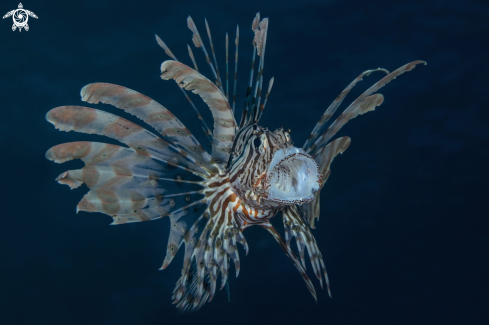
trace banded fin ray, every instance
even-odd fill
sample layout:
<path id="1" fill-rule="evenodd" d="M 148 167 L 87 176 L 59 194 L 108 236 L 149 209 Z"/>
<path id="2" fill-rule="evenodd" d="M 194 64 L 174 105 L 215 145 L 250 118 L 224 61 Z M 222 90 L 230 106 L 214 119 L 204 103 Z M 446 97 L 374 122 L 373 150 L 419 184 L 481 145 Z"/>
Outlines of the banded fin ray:
<path id="1" fill-rule="evenodd" d="M 174 79 L 181 87 L 191 91 L 200 96 L 210 109 L 214 119 L 212 158 L 222 171 L 228 162 L 235 135 L 235 129 L 236 123 L 230 106 L 225 96 L 215 84 L 193 69 L 177 61 L 168 60 L 162 63 L 161 68 L 161 78 L 165 80 Z"/>
<path id="2" fill-rule="evenodd" d="M 274 81 L 274 77 L 272 77 L 269 81 L 268 89 L 266 94 L 265 97 L 264 103 L 262 104 L 258 113 L 257 121 L 259 121 L 260 120 L 267 103 L 269 95 L 273 86 Z"/>
<path id="3" fill-rule="evenodd" d="M 199 175 L 208 175 L 212 172 L 203 166 L 201 159 L 196 160 L 186 152 L 173 146 L 151 132 L 127 120 L 116 115 L 92 108 L 76 106 L 62 106 L 50 110 L 46 115 L 46 119 L 58 129 L 62 131 L 73 131 L 90 134 L 102 135 L 117 140 L 131 148 L 141 155 L 148 156 L 174 165 L 178 165 Z M 200 148 L 197 145 L 189 149 L 197 153 Z"/>
<path id="4" fill-rule="evenodd" d="M 354 86 L 359 82 L 363 80 L 363 77 L 369 76 L 372 72 L 381 71 L 389 74 L 388 70 L 380 68 L 377 69 L 369 70 L 363 72 L 348 85 L 333 102 L 327 109 L 323 114 L 311 133 L 309 137 L 303 145 L 303 149 L 306 150 L 311 146 L 320 134 L 324 125 L 325 125 L 334 114 L 345 98 Z"/>
<path id="5" fill-rule="evenodd" d="M 159 103 L 144 95 L 128 88 L 122 86 L 106 83 L 92 83 L 83 87 L 81 91 L 81 96 L 83 101 L 93 104 L 97 104 L 100 102 L 111 105 L 124 110 L 140 119 L 157 130 L 166 141 L 174 145 L 206 166 L 207 169 L 213 170 L 211 160 L 207 152 L 203 149 L 201 145 L 188 129 L 171 112 Z"/>
<path id="6" fill-rule="evenodd" d="M 192 31 L 193 35 L 192 40 L 194 44 L 197 48 L 201 48 L 204 54 L 206 61 L 210 68 L 215 79 L 215 84 L 224 94 L 224 91 L 220 77 L 216 71 L 216 69 L 210 60 L 209 56 L 196 25 L 190 15 L 187 18 L 187 24 L 188 28 Z M 208 27 L 207 22 L 206 24 L 209 38 L 212 46 L 212 40 L 210 36 L 210 31 Z M 217 66 L 217 61 L 216 64 Z"/>
<path id="7" fill-rule="evenodd" d="M 189 172 L 139 154 L 128 148 L 103 143 L 91 142 L 75 142 L 58 145 L 46 151 L 46 158 L 55 162 L 60 163 L 75 159 L 81 159 L 85 164 L 84 168 L 77 170 L 72 170 L 62 173 L 56 180 L 61 184 L 66 184 L 73 189 L 85 183 L 90 189 L 77 206 L 77 211 L 101 212 L 113 217 L 115 224 L 150 220 L 165 216 L 191 202 L 200 200 L 204 197 L 201 184 L 202 178 Z"/>
<path id="8" fill-rule="evenodd" d="M 273 237 L 279 244 L 284 252 L 286 253 L 287 257 L 291 260 L 298 270 L 306 284 L 307 288 L 315 300 L 316 302 L 317 298 L 316 292 L 314 286 L 309 278 L 303 265 L 291 249 L 272 225 L 270 223 L 266 224 L 260 224 L 260 226 L 266 229 Z"/>
<path id="9" fill-rule="evenodd" d="M 307 248 L 314 274 L 320 282 L 321 289 L 323 288 L 323 284 L 322 280 L 323 276 L 327 286 L 328 294 L 331 296 L 329 281 L 322 257 L 322 255 L 312 234 L 310 229 L 299 213 L 297 206 L 293 205 L 282 210 L 282 216 L 284 225 L 286 240 L 286 244 L 290 250 L 290 242 L 293 236 L 295 238 L 302 264 L 305 270 L 305 262 L 304 258 L 305 248 Z"/>
<path id="10" fill-rule="evenodd" d="M 193 250 L 196 235 L 202 233 L 206 226 L 207 220 L 203 215 L 208 206 L 208 203 L 204 196 L 201 200 L 193 201 L 189 200 L 188 204 L 174 211 L 170 215 L 170 232 L 167 246 L 166 255 L 160 270 L 166 269 L 171 262 L 179 249 L 184 242 L 185 246 L 185 257 Z M 183 273 L 186 268 L 185 263 L 182 272 Z"/>
<path id="11" fill-rule="evenodd" d="M 207 124 L 197 108 L 183 88 L 180 89 L 196 113 L 198 118 L 202 124 L 202 129 L 204 133 L 205 137 L 203 143 L 207 151 L 208 145 L 212 145 L 212 137 L 211 139 L 212 134 Z M 163 48 L 166 54 L 176 61 L 179 61 L 169 48 L 157 34 L 155 37 L 159 46 Z M 191 50 L 190 46 L 187 45 L 190 57 L 195 66 L 195 70 L 198 71 L 198 68 L 193 54 Z"/>
<path id="12" fill-rule="evenodd" d="M 175 288 L 173 298 L 179 311 L 194 311 L 200 308 L 205 302 L 213 299 L 217 286 L 217 277 L 221 277 L 221 290 L 225 287 L 231 260 L 234 263 L 237 277 L 239 273 L 240 265 L 237 243 L 241 244 L 247 254 L 248 246 L 240 228 L 232 213 L 232 207 L 218 204 L 223 200 L 232 204 L 237 200 L 236 194 L 230 192 L 230 188 L 226 185 L 206 192 L 208 199 L 208 207 L 200 219 L 195 222 L 183 239 L 185 246 L 184 263 L 181 276 Z M 169 263 L 165 262 L 162 268 L 166 267 Z"/>
<path id="13" fill-rule="evenodd" d="M 251 95 L 253 83 L 253 79 L 255 62 L 257 49 L 256 45 L 253 39 L 253 50 L 251 66 L 250 75 L 246 92 L 245 99 L 245 103 L 241 118 L 239 125 L 240 129 L 248 125 L 246 123 L 249 118 L 249 112 L 251 109 Z M 253 20 L 251 28 L 253 32 L 259 27 L 260 17 L 260 13 L 258 12 Z"/>
<path id="14" fill-rule="evenodd" d="M 350 120 L 365 113 L 373 110 L 383 102 L 383 96 L 380 94 L 373 94 L 388 83 L 396 78 L 400 75 L 415 68 L 415 66 L 422 63 L 426 65 L 426 62 L 418 60 L 409 63 L 390 73 L 368 89 L 351 104 L 345 110 L 311 146 L 305 151 L 309 154 L 313 156 L 323 147 L 327 144 L 330 139 Z"/>
<path id="15" fill-rule="evenodd" d="M 209 299 L 210 295 L 210 291 L 209 274 L 207 273 L 203 281 L 204 290 L 202 295 L 199 296 L 198 290 L 197 281 L 198 277 L 197 274 L 198 270 L 197 265 L 195 259 L 191 261 L 192 263 L 187 276 L 190 280 L 184 281 L 185 277 L 180 277 L 178 281 L 172 297 L 177 308 L 181 312 L 191 312 L 196 311 L 202 307 Z M 184 288 L 183 293 L 180 299 L 177 299 L 178 291 L 179 288 Z M 200 297 L 200 300 L 196 300 Z"/>
<path id="16" fill-rule="evenodd" d="M 102 187 L 102 183 L 107 175 L 112 175 L 120 177 L 137 177 L 148 178 L 154 188 L 161 181 L 168 181 L 174 183 L 175 187 L 180 187 L 180 184 L 199 184 L 205 179 L 184 169 L 138 154 L 132 149 L 104 143 L 92 142 L 72 142 L 58 145 L 51 148 L 46 152 L 46 158 L 57 163 L 63 163 L 70 160 L 79 159 L 85 163 L 85 167 L 90 166 L 95 167 L 100 171 L 106 174 L 104 177 L 101 175 L 86 182 L 88 187 Z M 89 173 L 93 171 L 88 169 L 84 171 Z M 69 186 L 75 188 L 82 184 L 78 184 L 78 186 Z M 89 175 L 81 175 L 84 177 Z"/>
<path id="17" fill-rule="evenodd" d="M 260 21 L 258 28 L 254 29 L 255 36 L 253 42 L 257 48 L 257 53 L 260 59 L 255 88 L 254 97 L 253 97 L 251 110 L 249 115 L 250 117 L 250 123 L 258 123 L 260 114 L 261 93 L 262 93 L 263 82 L 264 62 L 267 38 L 268 28 L 269 19 L 265 18 Z"/>

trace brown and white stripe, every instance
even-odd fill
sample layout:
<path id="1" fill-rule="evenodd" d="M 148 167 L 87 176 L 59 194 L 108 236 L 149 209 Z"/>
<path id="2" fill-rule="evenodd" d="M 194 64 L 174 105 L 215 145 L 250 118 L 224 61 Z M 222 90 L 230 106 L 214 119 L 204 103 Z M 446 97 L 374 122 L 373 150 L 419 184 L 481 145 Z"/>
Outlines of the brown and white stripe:
<path id="1" fill-rule="evenodd" d="M 182 87 L 200 96 L 209 107 L 213 116 L 214 122 L 212 157 L 215 164 L 219 166 L 223 170 L 227 163 L 233 143 L 236 123 L 229 104 L 224 95 L 217 86 L 202 75 L 191 68 L 179 62 L 169 60 L 162 63 L 161 68 L 162 73 L 161 77 L 166 80 L 173 79 Z"/>

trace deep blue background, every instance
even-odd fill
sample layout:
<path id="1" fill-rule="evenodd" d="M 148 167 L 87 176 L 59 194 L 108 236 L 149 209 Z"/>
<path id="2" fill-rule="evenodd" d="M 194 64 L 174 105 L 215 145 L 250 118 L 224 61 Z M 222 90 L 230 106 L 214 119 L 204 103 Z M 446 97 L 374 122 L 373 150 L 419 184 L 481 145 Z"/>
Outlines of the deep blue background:
<path id="1" fill-rule="evenodd" d="M 273 1 L 24 1 L 24 8 L 35 12 L 40 19 L 29 18 L 30 31 L 11 32 L 12 19 L 0 20 L 0 139 L 1 153 L 0 298 L 0 324 L 276 324 L 488 324 L 488 201 L 489 124 L 488 63 L 489 2 L 485 1 L 331 1 L 327 0 Z M 95 136 L 56 131 L 43 117 L 49 109 L 63 105 L 82 105 L 78 92 L 86 83 L 102 81 L 124 85 L 148 95 L 172 110 L 192 130 L 196 130 L 194 114 L 174 83 L 159 79 L 159 64 L 168 58 L 153 39 L 157 32 L 180 59 L 189 64 L 185 46 L 192 41 L 185 19 L 190 13 L 203 34 L 205 16 L 211 25 L 220 65 L 223 71 L 224 33 L 229 30 L 232 45 L 236 23 L 240 25 L 241 35 L 238 107 L 241 111 L 245 80 L 251 61 L 251 22 L 257 10 L 270 18 L 265 79 L 275 76 L 275 84 L 261 124 L 273 129 L 281 126 L 292 129 L 293 141 L 300 147 L 325 109 L 349 82 L 364 70 L 380 67 L 393 70 L 410 61 L 421 59 L 429 62 L 400 77 L 381 90 L 386 100 L 376 111 L 354 119 L 339 132 L 352 138 L 351 147 L 333 162 L 331 176 L 322 192 L 320 220 L 314 232 L 330 275 L 333 300 L 321 289 L 315 304 L 298 273 L 271 237 L 264 230 L 251 228 L 245 232 L 250 246 L 250 255 L 242 258 L 240 278 L 231 280 L 231 303 L 227 303 L 224 291 L 196 314 L 179 315 L 171 302 L 171 293 L 181 270 L 181 253 L 166 271 L 158 271 L 164 258 L 168 231 L 168 220 L 109 227 L 110 218 L 101 214 L 75 213 L 75 206 L 87 190 L 85 186 L 73 191 L 54 182 L 56 175 L 81 165 L 78 161 L 59 166 L 44 159 L 44 152 L 53 145 L 74 140 L 103 140 Z M 344 103 L 349 103 L 382 75 L 376 73 L 361 82 Z M 0 15 L 18 7 L 18 1 L 1 1 Z M 209 74 L 200 52 L 196 51 L 202 72 Z M 96 105 L 101 109 L 125 115 L 107 105 Z"/>

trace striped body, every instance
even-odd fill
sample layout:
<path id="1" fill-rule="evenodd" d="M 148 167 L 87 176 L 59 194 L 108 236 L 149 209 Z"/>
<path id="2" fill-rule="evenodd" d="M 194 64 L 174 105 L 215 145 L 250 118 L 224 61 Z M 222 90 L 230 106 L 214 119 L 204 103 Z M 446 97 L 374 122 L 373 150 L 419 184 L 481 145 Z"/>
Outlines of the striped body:
<path id="1" fill-rule="evenodd" d="M 212 299 L 217 289 L 217 278 L 221 278 L 221 289 L 226 286 L 231 261 L 238 276 L 240 265 L 237 243 L 241 244 L 247 254 L 249 249 L 242 231 L 252 226 L 260 226 L 271 234 L 298 270 L 315 300 L 316 292 L 306 272 L 305 253 L 307 249 L 314 274 L 322 287 L 325 280 L 329 293 L 329 283 L 321 253 L 311 230 L 319 216 L 319 194 L 330 174 L 330 166 L 334 158 L 348 148 L 351 138 L 343 137 L 330 141 L 341 127 L 357 116 L 373 110 L 383 102 L 383 96 L 375 92 L 401 74 L 412 69 L 422 61 L 411 62 L 390 73 L 363 93 L 326 129 L 326 124 L 352 88 L 364 77 L 375 71 L 389 72 L 384 69 L 368 70 L 361 74 L 342 92 L 325 112 L 302 148 L 293 147 L 289 131 L 279 129 L 273 132 L 259 126 L 259 121 L 267 102 L 274 80 L 270 79 L 267 92 L 262 103 L 264 61 L 269 20 L 257 14 L 251 26 L 254 35 L 252 65 L 241 120 L 237 123 L 235 113 L 239 28 L 236 29 L 236 46 L 233 96 L 229 92 L 228 52 L 229 40 L 226 34 L 226 82 L 221 80 L 209 26 L 206 21 L 206 29 L 209 40 L 213 63 L 194 21 L 189 17 L 187 21 L 195 47 L 201 49 L 213 75 L 211 80 L 199 73 L 195 57 L 189 45 L 188 51 L 195 70 L 180 62 L 166 44 L 156 35 L 157 42 L 172 59 L 161 63 L 161 79 L 175 80 L 196 114 L 203 132 L 199 140 L 167 108 L 150 98 L 126 87 L 105 83 L 88 84 L 81 91 L 82 100 L 90 104 L 107 103 L 130 113 L 154 129 L 157 133 L 113 114 L 92 108 L 77 106 L 60 106 L 46 113 L 46 119 L 61 131 L 72 131 L 109 137 L 122 143 L 118 145 L 95 142 L 76 142 L 57 145 L 46 151 L 46 158 L 58 163 L 80 158 L 85 164 L 84 168 L 62 172 L 56 180 L 74 189 L 85 183 L 90 190 L 77 205 L 77 211 L 100 212 L 112 216 L 114 225 L 165 218 L 170 221 L 166 255 L 161 269 L 167 268 L 180 248 L 185 247 L 183 267 L 173 295 L 174 302 L 180 311 L 194 311 Z M 212 132 L 193 102 L 189 92 L 198 95 L 210 109 L 214 121 Z M 284 224 L 284 239 L 272 225 L 269 220 L 280 213 Z M 257 74 L 254 80 L 255 58 L 258 63 Z M 296 243 L 296 253 L 291 246 L 292 238 Z"/>
<path id="2" fill-rule="evenodd" d="M 223 215 L 228 214 L 238 223 L 240 228 L 244 230 L 246 228 L 253 225 L 266 222 L 276 214 L 280 210 L 277 208 L 262 208 L 249 205 L 238 193 L 240 193 L 231 186 L 229 174 L 224 176 L 216 176 L 215 178 L 208 181 L 206 188 L 204 192 L 209 202 L 209 209 L 211 214 L 216 215 L 220 213 Z"/>

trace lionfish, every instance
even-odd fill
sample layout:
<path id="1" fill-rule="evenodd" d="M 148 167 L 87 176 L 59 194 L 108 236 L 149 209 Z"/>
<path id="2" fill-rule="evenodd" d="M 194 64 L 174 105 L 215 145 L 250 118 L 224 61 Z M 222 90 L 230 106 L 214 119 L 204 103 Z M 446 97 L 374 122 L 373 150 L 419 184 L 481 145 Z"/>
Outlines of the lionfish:
<path id="1" fill-rule="evenodd" d="M 185 245 L 182 272 L 174 290 L 173 299 L 179 311 L 195 311 L 215 296 L 217 277 L 221 277 L 221 289 L 226 286 L 232 260 L 238 277 L 240 265 L 237 243 L 241 243 L 247 255 L 249 248 L 242 231 L 253 226 L 260 226 L 271 234 L 300 273 L 315 300 L 316 292 L 306 270 L 304 255 L 307 248 L 313 271 L 322 288 L 324 279 L 330 296 L 329 282 L 322 256 L 311 230 L 319 216 L 319 194 L 330 174 L 330 166 L 334 158 L 347 149 L 351 140 L 347 136 L 330 141 L 342 126 L 357 116 L 373 110 L 383 102 L 383 96 L 376 92 L 390 81 L 424 61 L 410 62 L 391 73 L 380 68 L 363 72 L 349 84 L 325 111 L 302 148 L 294 147 L 289 130 L 279 129 L 272 131 L 258 125 L 266 104 L 274 79 L 270 79 L 267 91 L 262 104 L 264 62 L 269 20 L 258 13 L 252 22 L 253 44 L 252 64 L 243 111 L 239 125 L 235 118 L 239 25 L 236 29 L 234 87 L 231 106 L 229 91 L 228 37 L 226 33 L 226 79 L 225 90 L 218 67 L 209 25 L 205 22 L 213 59 L 213 64 L 192 17 L 186 19 L 193 36 L 193 44 L 202 50 L 215 82 L 200 74 L 190 45 L 188 49 L 194 68 L 181 63 L 157 34 L 155 39 L 171 59 L 161 64 L 161 79 L 175 80 L 198 115 L 204 135 L 201 142 L 164 106 L 136 91 L 114 84 L 94 83 L 84 86 L 81 91 L 81 100 L 92 104 L 103 103 L 112 105 L 134 115 L 156 130 L 158 134 L 118 116 L 93 108 L 74 106 L 58 106 L 47 113 L 46 119 L 58 129 L 106 136 L 121 142 L 124 146 L 95 142 L 74 142 L 57 145 L 46 151 L 46 158 L 57 163 L 80 159 L 86 164 L 83 168 L 64 172 L 55 179 L 73 189 L 85 184 L 90 190 L 77 205 L 76 211 L 99 212 L 112 216 L 114 225 L 153 220 L 168 217 L 171 223 L 166 254 L 161 270 L 168 267 L 181 245 Z M 387 75 L 363 93 L 327 128 L 325 126 L 351 89 L 361 80 L 375 71 L 384 71 Z M 207 125 L 186 91 L 198 94 L 210 110 L 214 121 L 213 132 Z M 272 225 L 270 219 L 281 212 L 285 234 L 284 238 Z M 253 79 L 256 55 L 258 60 L 257 79 Z M 290 245 L 294 237 L 298 252 Z"/>

